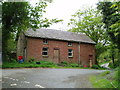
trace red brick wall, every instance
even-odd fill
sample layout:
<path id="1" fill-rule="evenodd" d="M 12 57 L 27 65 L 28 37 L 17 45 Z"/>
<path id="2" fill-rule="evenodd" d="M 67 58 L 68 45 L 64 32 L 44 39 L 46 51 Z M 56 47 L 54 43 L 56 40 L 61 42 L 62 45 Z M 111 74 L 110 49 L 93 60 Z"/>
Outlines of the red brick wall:
<path id="1" fill-rule="evenodd" d="M 90 63 L 89 59 L 90 61 L 90 55 L 92 55 L 91 60 L 92 58 L 92 64 L 95 64 L 95 46 L 90 44 L 81 44 L 80 47 L 80 59 L 81 65 L 88 65 L 89 67 L 89 61 Z"/>
<path id="2" fill-rule="evenodd" d="M 79 57 L 79 53 L 78 49 L 79 50 L 78 48 L 79 44 L 75 42 L 71 44 L 73 45 L 72 46 L 68 46 L 68 42 L 66 41 L 49 40 L 48 39 L 48 44 L 46 45 L 43 44 L 43 39 L 37 38 L 27 38 L 27 60 L 34 57 L 35 58 L 37 59 L 35 60 L 46 60 L 55 62 L 53 61 L 54 49 L 54 48 L 58 48 L 60 53 L 60 61 L 58 62 L 65 61 L 66 61 L 70 63 L 78 63 Z M 81 44 L 80 47 L 80 53 L 81 51 L 80 57 L 81 61 L 85 62 L 88 61 L 89 54 L 93 54 L 94 52 L 94 45 L 85 44 Z M 42 54 L 42 48 L 44 47 L 48 47 L 48 57 L 43 57 Z M 73 57 L 71 58 L 68 57 L 68 49 L 73 49 Z"/>

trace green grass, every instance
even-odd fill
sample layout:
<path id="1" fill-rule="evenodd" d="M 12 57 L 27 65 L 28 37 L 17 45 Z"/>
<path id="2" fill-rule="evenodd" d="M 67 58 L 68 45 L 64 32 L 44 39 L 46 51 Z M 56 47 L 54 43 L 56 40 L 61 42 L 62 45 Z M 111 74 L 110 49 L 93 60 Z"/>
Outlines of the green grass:
<path id="1" fill-rule="evenodd" d="M 57 65 L 53 63 L 49 62 L 41 62 L 41 64 L 36 64 L 36 62 L 29 63 L 29 62 L 20 63 L 16 62 L 9 62 L 11 63 L 6 62 L 4 64 L 3 62 L 2 68 L 31 68 L 44 67 L 42 68 L 46 67 L 50 68 L 48 67 L 56 67 Z"/>
<path id="2" fill-rule="evenodd" d="M 27 62 L 19 63 L 15 61 L 13 62 L 4 62 L 2 66 L 2 68 L 40 68 L 38 67 L 47 68 L 69 68 L 73 69 L 71 68 L 76 69 L 92 69 L 88 67 L 84 67 L 80 66 L 79 65 L 74 63 L 70 64 L 66 63 L 67 64 L 64 63 L 60 64 L 56 64 L 52 62 L 47 61 L 36 61 L 39 63 L 40 62 L 40 64 L 36 64 L 35 60 L 34 62 Z"/>
<path id="3" fill-rule="evenodd" d="M 4 62 L 2 66 L 2 68 L 41 68 L 39 67 L 44 68 L 66 68 L 67 69 L 68 68 L 73 69 L 71 68 L 76 69 L 93 69 L 95 68 L 83 67 L 80 65 L 73 63 L 69 63 L 65 62 L 65 61 L 58 64 L 52 63 L 54 62 L 46 61 L 37 61 L 37 63 L 39 63 L 41 64 L 36 64 L 36 63 L 35 61 L 29 62 L 27 62 L 19 63 L 14 60 L 13 62 Z M 101 69 L 100 67 L 99 69 Z"/>
<path id="4" fill-rule="evenodd" d="M 107 79 L 99 79 L 95 76 L 91 76 L 90 81 L 91 81 L 93 86 L 95 87 L 93 88 L 113 88 L 113 87 Z"/>
<path id="5" fill-rule="evenodd" d="M 117 73 L 119 72 L 116 71 L 115 70 L 113 74 L 109 74 L 112 73 L 110 71 L 106 71 L 96 76 L 90 76 L 89 79 L 92 84 L 94 87 L 95 88 L 117 88 L 118 86 L 118 84 L 117 77 L 118 79 L 117 75 L 118 77 Z"/>
<path id="6" fill-rule="evenodd" d="M 104 72 L 99 76 L 107 76 L 105 75 L 110 74 L 110 71 L 106 71 Z"/>

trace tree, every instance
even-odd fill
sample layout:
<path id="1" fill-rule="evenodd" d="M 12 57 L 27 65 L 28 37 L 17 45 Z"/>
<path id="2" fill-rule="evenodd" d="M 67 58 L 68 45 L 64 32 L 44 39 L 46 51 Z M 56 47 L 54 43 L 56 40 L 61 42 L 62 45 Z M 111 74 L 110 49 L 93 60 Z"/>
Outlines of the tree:
<path id="1" fill-rule="evenodd" d="M 96 42 L 96 59 L 98 59 L 99 55 L 106 50 L 106 46 L 105 46 L 108 40 L 107 36 L 106 35 L 106 31 L 103 29 L 104 25 L 102 22 L 101 16 L 102 18 L 102 16 L 98 10 L 92 9 L 88 9 L 84 11 L 78 10 L 73 16 L 72 14 L 73 18 L 71 20 L 70 18 L 70 23 L 68 23 L 69 26 L 70 24 L 72 28 L 69 30 L 73 32 L 83 33 L 87 35 L 89 37 L 94 41 Z M 97 62 L 96 63 L 97 65 Z"/>
<path id="2" fill-rule="evenodd" d="M 103 15 L 102 19 L 103 17 L 103 23 L 105 23 L 105 28 L 107 31 L 107 32 L 111 39 L 114 44 L 115 42 L 120 50 L 120 42 L 119 44 L 120 38 L 120 12 L 119 14 L 120 10 L 120 1 L 116 2 L 99 2 L 98 5 L 98 9 L 102 11 L 101 12 Z"/>
<path id="3" fill-rule="evenodd" d="M 98 9 L 102 11 L 101 12 L 103 15 L 102 20 L 103 18 L 103 23 L 105 23 L 105 28 L 107 32 L 107 33 L 110 37 L 112 42 L 112 44 L 116 44 L 118 49 L 120 50 L 120 42 L 119 44 L 120 38 L 120 12 L 119 14 L 120 8 L 120 1 L 116 2 L 99 2 L 98 5 Z M 114 45 L 111 45 L 112 48 Z M 120 51 L 118 52 L 119 54 L 120 52 Z"/>
<path id="4" fill-rule="evenodd" d="M 5 58 L 10 55 L 11 51 L 12 50 L 9 48 L 13 48 L 9 46 L 9 44 L 13 44 L 11 46 L 15 44 L 13 43 L 16 43 L 20 32 L 28 29 L 29 28 L 33 28 L 33 29 L 37 28 L 46 27 L 44 28 L 48 27 L 54 23 L 60 22 L 62 20 L 54 19 L 50 20 L 46 18 L 44 20 L 43 15 L 43 14 L 45 11 L 46 6 L 47 6 L 46 2 L 42 1 L 38 4 L 37 3 L 35 7 L 31 6 L 28 2 L 3 2 L 2 5 L 2 40 L 3 38 L 2 42 L 3 48 L 2 47 L 3 55 L 3 60 L 8 60 L 6 59 Z"/>

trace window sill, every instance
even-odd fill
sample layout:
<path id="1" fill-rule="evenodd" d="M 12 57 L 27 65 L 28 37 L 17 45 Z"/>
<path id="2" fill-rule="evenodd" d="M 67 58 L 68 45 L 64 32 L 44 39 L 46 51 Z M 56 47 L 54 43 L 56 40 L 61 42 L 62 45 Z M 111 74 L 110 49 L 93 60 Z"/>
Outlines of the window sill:
<path id="1" fill-rule="evenodd" d="M 73 56 L 69 56 L 68 58 L 73 58 Z"/>
<path id="2" fill-rule="evenodd" d="M 72 45 L 68 45 L 68 47 L 72 47 Z"/>
<path id="3" fill-rule="evenodd" d="M 42 55 L 42 57 L 45 57 L 46 58 L 50 56 L 46 55 Z"/>
<path id="4" fill-rule="evenodd" d="M 48 43 L 43 43 L 43 45 L 48 45 Z"/>

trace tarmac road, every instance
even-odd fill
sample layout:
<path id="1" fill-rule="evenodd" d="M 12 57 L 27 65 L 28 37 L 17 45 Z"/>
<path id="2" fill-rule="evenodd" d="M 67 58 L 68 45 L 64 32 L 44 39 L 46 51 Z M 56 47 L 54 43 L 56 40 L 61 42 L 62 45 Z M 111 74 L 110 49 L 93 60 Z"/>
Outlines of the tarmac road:
<path id="1" fill-rule="evenodd" d="M 88 79 L 88 76 L 92 74 L 98 74 L 105 71 L 106 70 L 100 70 L 84 69 L 59 69 L 43 68 L 45 69 L 39 68 L 27 68 L 23 69 L 3 69 L 2 72 L 3 76 L 2 74 L 2 81 L 0 77 L 0 82 L 2 82 L 2 88 L 92 88 L 92 86 Z"/>

